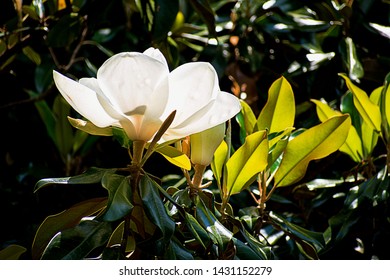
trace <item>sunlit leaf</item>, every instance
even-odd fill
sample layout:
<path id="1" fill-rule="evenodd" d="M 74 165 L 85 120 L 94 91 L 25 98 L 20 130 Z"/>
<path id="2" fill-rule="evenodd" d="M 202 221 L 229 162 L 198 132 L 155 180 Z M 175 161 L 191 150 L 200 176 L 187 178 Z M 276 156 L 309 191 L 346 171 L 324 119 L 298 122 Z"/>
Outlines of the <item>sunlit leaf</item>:
<path id="1" fill-rule="evenodd" d="M 92 215 L 102 210 L 106 206 L 107 202 L 107 198 L 94 198 L 79 203 L 62 212 L 58 214 L 48 216 L 41 224 L 36 232 L 34 240 L 32 246 L 32 259 L 39 259 L 47 245 L 54 236 L 58 232 L 74 227 L 79 224 L 82 218 Z"/>
<path id="2" fill-rule="evenodd" d="M 101 128 L 96 126 L 92 123 L 88 121 L 79 119 L 75 119 L 68 116 L 68 120 L 72 126 L 80 130 L 92 135 L 105 136 L 112 136 L 113 134 L 113 129 L 110 127 Z"/>
<path id="3" fill-rule="evenodd" d="M 340 148 L 339 150 L 347 154 L 356 162 L 361 162 L 363 154 L 362 141 L 359 136 L 354 126 L 351 126 L 349 131 L 348 136 L 344 144 Z M 334 110 L 327 104 L 319 100 L 311 99 L 312 102 L 316 104 L 317 115 L 321 122 L 323 122 L 330 118 L 334 116 L 339 116 L 343 114 L 338 111 Z"/>
<path id="4" fill-rule="evenodd" d="M 161 147 L 157 147 L 155 151 L 159 153 L 160 154 L 171 163 L 177 166 L 186 170 L 190 170 L 191 168 L 191 163 L 189 159 L 186 154 L 183 153 L 176 148 L 171 146 L 159 146 Z"/>
<path id="5" fill-rule="evenodd" d="M 213 172 L 214 177 L 220 187 L 220 183 L 224 165 L 226 161 L 226 159 L 228 152 L 228 146 L 226 142 L 222 141 L 220 145 L 217 149 L 214 154 L 213 160 L 211 164 L 211 168 Z"/>
<path id="6" fill-rule="evenodd" d="M 293 139 L 288 143 L 281 163 L 275 175 L 275 185 L 279 187 L 290 185 L 302 179 L 306 172 L 308 165 L 311 160 L 318 159 L 325 157 L 339 149 L 346 139 L 351 125 L 351 121 L 348 115 L 343 115 L 339 116 L 334 116 L 323 123 L 308 129 Z"/>
<path id="7" fill-rule="evenodd" d="M 268 163 L 268 147 L 267 132 L 263 130 L 254 133 L 246 137 L 246 141 L 231 157 L 226 163 L 227 173 L 227 189 L 230 194 L 234 194 L 238 193 L 252 183 L 258 173 L 264 170 Z"/>
<path id="8" fill-rule="evenodd" d="M 345 38 L 346 52 L 346 61 L 347 67 L 349 71 L 349 77 L 354 80 L 357 81 L 364 76 L 364 69 L 357 55 L 356 50 L 355 44 L 350 36 Z"/>
<path id="9" fill-rule="evenodd" d="M 242 124 L 240 121 L 239 123 L 245 131 L 247 136 L 248 135 L 251 134 L 256 124 L 256 118 L 250 106 L 245 101 L 241 100 L 240 99 L 241 106 L 241 110 L 239 114 L 242 115 L 243 120 Z"/>
<path id="10" fill-rule="evenodd" d="M 289 127 L 293 127 L 295 116 L 295 106 L 294 95 L 291 86 L 287 80 L 283 77 L 281 77 L 272 84 L 269 90 L 268 95 L 268 99 L 259 116 L 257 122 L 257 126 L 258 130 L 262 130 L 267 129 L 269 133 L 277 132 L 282 131 Z"/>
<path id="11" fill-rule="evenodd" d="M 356 108 L 359 112 L 364 121 L 366 121 L 373 129 L 377 131 L 381 131 L 381 115 L 380 111 L 379 106 L 372 102 L 364 91 L 352 83 L 350 79 L 344 74 L 339 74 L 346 82 L 348 88 L 353 94 L 353 98 Z"/>
<path id="12" fill-rule="evenodd" d="M 380 88 L 382 88 L 381 93 L 380 105 L 382 117 L 382 127 L 385 127 L 384 136 L 386 137 L 387 141 L 390 141 L 390 72 L 385 78 L 383 87 Z"/>

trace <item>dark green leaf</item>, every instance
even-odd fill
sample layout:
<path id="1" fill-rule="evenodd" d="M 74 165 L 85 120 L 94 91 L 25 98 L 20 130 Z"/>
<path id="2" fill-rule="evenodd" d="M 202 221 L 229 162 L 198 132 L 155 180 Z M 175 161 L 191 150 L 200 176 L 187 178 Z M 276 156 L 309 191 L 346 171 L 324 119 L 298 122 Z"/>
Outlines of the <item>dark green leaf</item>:
<path id="1" fill-rule="evenodd" d="M 167 213 L 165 207 L 159 194 L 158 188 L 154 185 L 158 184 L 149 177 L 145 175 L 141 178 L 140 183 L 140 194 L 144 205 L 144 209 L 146 214 L 152 223 L 157 226 L 160 231 L 162 235 L 162 239 L 164 246 L 168 245 L 174 232 L 175 228 L 175 224 L 174 222 Z"/>
<path id="2" fill-rule="evenodd" d="M 194 9 L 200 16 L 207 26 L 208 27 L 209 35 L 212 37 L 216 37 L 215 24 L 215 14 L 213 10 L 210 5 L 209 1 L 207 0 L 189 0 L 190 4 L 192 5 Z"/>
<path id="3" fill-rule="evenodd" d="M 306 241 L 308 243 L 313 245 L 317 251 L 322 249 L 324 247 L 325 243 L 322 233 L 311 231 L 294 224 L 288 221 L 281 216 L 271 211 L 269 214 L 269 216 L 272 222 L 285 232 L 289 233 L 289 237 L 294 237 L 300 240 Z"/>
<path id="4" fill-rule="evenodd" d="M 44 220 L 38 229 L 35 236 L 32 246 L 32 259 L 39 259 L 48 243 L 52 239 L 55 234 L 63 230 L 71 228 L 77 226 L 82 218 L 89 216 L 99 211 L 105 207 L 107 203 L 107 198 L 96 198 L 81 202 L 58 214 L 49 216 Z"/>
<path id="5" fill-rule="evenodd" d="M 170 31 L 173 24 L 175 22 L 176 16 L 179 10 L 179 0 L 172 0 L 168 1 L 162 0 L 155 0 L 155 13 L 154 17 L 152 34 L 155 41 L 158 41 L 167 37 L 169 31 Z"/>
<path id="6" fill-rule="evenodd" d="M 204 201 L 199 196 L 196 202 L 196 218 L 202 226 L 202 227 L 206 229 L 214 243 L 217 244 L 221 252 L 223 252 L 233 236 L 232 232 L 231 232 L 220 223 L 211 211 L 206 205 Z"/>
<path id="7" fill-rule="evenodd" d="M 99 218 L 99 220 L 105 221 L 109 222 L 118 220 L 126 216 L 133 208 L 131 201 L 132 194 L 130 184 L 130 178 L 121 175 L 110 173 L 105 173 L 102 179 L 102 186 L 109 191 L 109 195 L 108 200 L 107 207 L 105 211 Z"/>
<path id="8" fill-rule="evenodd" d="M 54 184 L 92 184 L 99 183 L 102 179 L 105 174 L 108 173 L 108 174 L 116 172 L 117 169 L 110 169 L 98 168 L 92 167 L 82 174 L 71 177 L 51 178 L 47 178 L 39 180 L 35 186 L 34 191 L 35 192 L 46 186 Z"/>
<path id="9" fill-rule="evenodd" d="M 106 222 L 100 222 L 92 220 L 81 221 L 81 223 L 73 228 L 62 231 L 53 238 L 47 247 L 42 257 L 45 260 L 56 260 L 60 259 L 67 260 L 80 260 L 86 258 L 95 249 L 101 247 L 107 243 L 112 231 L 111 225 Z"/>

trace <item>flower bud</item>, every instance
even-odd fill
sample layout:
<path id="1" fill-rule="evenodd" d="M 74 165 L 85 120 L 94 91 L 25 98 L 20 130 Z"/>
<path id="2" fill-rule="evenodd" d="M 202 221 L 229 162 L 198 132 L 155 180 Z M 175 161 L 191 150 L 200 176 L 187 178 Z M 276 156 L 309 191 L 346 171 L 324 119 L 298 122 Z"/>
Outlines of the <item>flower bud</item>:
<path id="1" fill-rule="evenodd" d="M 206 166 L 210 164 L 213 158 L 213 156 L 216 150 L 221 143 L 225 136 L 225 131 L 226 127 L 224 122 L 221 124 L 213 127 L 198 133 L 194 134 L 190 136 L 191 154 L 191 160 L 193 164 L 197 164 L 201 165 Z"/>

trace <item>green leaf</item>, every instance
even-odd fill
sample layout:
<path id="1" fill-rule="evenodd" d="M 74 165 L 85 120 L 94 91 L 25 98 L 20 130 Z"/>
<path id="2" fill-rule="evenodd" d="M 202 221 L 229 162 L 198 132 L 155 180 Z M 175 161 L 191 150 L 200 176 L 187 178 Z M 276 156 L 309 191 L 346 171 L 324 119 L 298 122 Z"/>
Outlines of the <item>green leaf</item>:
<path id="1" fill-rule="evenodd" d="M 153 19 L 153 28 L 152 32 L 153 38 L 156 41 L 166 38 L 172 26 L 175 21 L 177 14 L 179 11 L 179 1 L 177 0 L 166 1 L 162 0 L 155 0 L 155 11 Z"/>
<path id="2" fill-rule="evenodd" d="M 256 254 L 260 259 L 265 260 L 270 259 L 271 255 L 271 251 L 269 246 L 263 244 L 257 239 L 248 232 L 247 230 L 243 229 L 242 228 L 241 232 L 243 235 L 245 239 L 245 240 L 249 246 Z"/>
<path id="3" fill-rule="evenodd" d="M 152 180 L 149 176 L 146 175 L 141 177 L 140 184 L 140 193 L 142 201 L 144 205 L 144 209 L 146 214 L 152 223 L 157 226 L 160 231 L 162 235 L 163 246 L 165 247 L 168 246 L 175 229 L 175 223 L 167 213 L 166 209 L 159 194 L 159 188 L 156 188 L 156 182 Z"/>
<path id="4" fill-rule="evenodd" d="M 95 198 L 81 202 L 58 214 L 48 216 L 42 223 L 39 227 L 36 233 L 32 246 L 32 259 L 39 259 L 47 245 L 54 236 L 56 234 L 61 231 L 74 227 L 78 225 L 82 218 L 92 215 L 102 210 L 106 206 L 107 202 L 107 198 Z"/>
<path id="5" fill-rule="evenodd" d="M 36 192 L 42 188 L 53 184 L 93 184 L 98 183 L 102 180 L 103 176 L 107 173 L 112 173 L 116 172 L 117 169 L 110 169 L 98 168 L 92 167 L 82 174 L 71 177 L 49 178 L 42 179 L 38 181 L 36 185 L 35 184 L 34 192 Z"/>
<path id="6" fill-rule="evenodd" d="M 0 260 L 19 260 L 22 254 L 23 255 L 27 250 L 27 249 L 19 245 L 14 244 L 7 246 L 7 247 L 0 251 Z"/>
<path id="7" fill-rule="evenodd" d="M 186 212 L 185 211 L 185 216 L 186 224 L 194 237 L 201 245 L 205 250 L 208 246 L 211 240 L 209 236 L 207 231 L 203 228 L 195 218 L 195 217 L 190 214 Z"/>
<path id="8" fill-rule="evenodd" d="M 113 134 L 113 129 L 110 127 L 101 128 L 96 126 L 92 123 L 91 122 L 79 119 L 75 119 L 68 116 L 68 120 L 73 127 L 87 133 L 92 135 L 105 136 L 112 136 Z"/>
<path id="9" fill-rule="evenodd" d="M 384 127 L 383 133 L 389 144 L 390 140 L 390 72 L 385 78 L 384 84 L 382 88 L 380 101 L 380 105 L 382 118 L 382 127 Z"/>
<path id="10" fill-rule="evenodd" d="M 227 189 L 229 193 L 236 194 L 240 192 L 250 184 L 253 182 L 257 174 L 266 169 L 268 162 L 268 147 L 267 132 L 263 130 L 254 133 L 246 137 L 246 141 L 231 157 L 226 163 L 227 173 Z"/>
<path id="11" fill-rule="evenodd" d="M 291 86 L 287 80 L 283 76 L 276 80 L 271 86 L 268 93 L 268 99 L 259 116 L 257 122 L 257 126 L 258 130 L 262 130 L 267 129 L 269 133 L 277 132 L 282 131 L 289 127 L 293 127 L 295 116 L 295 106 L 294 95 Z"/>
<path id="12" fill-rule="evenodd" d="M 132 193 L 130 183 L 130 177 L 111 173 L 105 173 L 101 181 L 103 187 L 108 190 L 109 195 L 108 200 L 107 206 L 105 211 L 100 217 L 99 215 L 99 220 L 110 222 L 118 220 L 129 214 L 133 207 L 131 201 Z"/>
<path id="13" fill-rule="evenodd" d="M 257 121 L 254 113 L 249 105 L 245 101 L 241 100 L 240 99 L 241 106 L 241 110 L 239 114 L 236 116 L 241 115 L 242 117 L 242 122 L 238 122 L 241 127 L 245 132 L 245 136 L 253 133 L 253 131 L 255 127 Z"/>
<path id="14" fill-rule="evenodd" d="M 357 129 L 353 126 L 351 126 L 345 143 L 341 146 L 339 150 L 347 154 L 356 162 L 361 162 L 363 159 L 363 152 L 362 141 L 358 134 Z M 334 116 L 339 116 L 343 114 L 338 111 L 334 110 L 327 104 L 319 100 L 311 99 L 312 102 L 316 104 L 317 115 L 321 122 L 323 122 L 330 118 Z"/>
<path id="15" fill-rule="evenodd" d="M 364 121 L 366 121 L 375 131 L 380 132 L 381 130 L 381 115 L 380 111 L 379 106 L 373 103 L 369 98 L 365 92 L 351 82 L 349 78 L 344 74 L 339 74 L 346 82 L 348 89 L 353 93 L 353 97 L 354 104 Z"/>
<path id="16" fill-rule="evenodd" d="M 70 105 L 66 102 L 62 96 L 58 95 L 54 101 L 53 112 L 56 117 L 55 130 L 55 143 L 61 155 L 64 162 L 66 162 L 68 154 L 71 154 L 73 147 L 73 131 L 68 121 L 67 122 L 67 117 L 70 113 Z"/>
<path id="17" fill-rule="evenodd" d="M 215 24 L 215 14 L 213 10 L 210 5 L 210 4 L 208 0 L 189 0 L 190 3 L 199 16 L 203 19 L 208 28 L 209 35 L 213 37 L 216 37 Z"/>
<path id="18" fill-rule="evenodd" d="M 231 232 L 221 224 L 211 211 L 206 205 L 202 198 L 198 195 L 196 203 L 196 218 L 202 226 L 208 232 L 211 239 L 213 240 L 214 244 L 217 244 L 222 253 L 225 250 L 227 245 L 233 237 L 233 233 Z"/>
<path id="19" fill-rule="evenodd" d="M 348 115 L 343 115 L 341 116 L 335 116 L 322 123 L 307 130 L 297 136 L 288 143 L 280 166 L 275 175 L 275 185 L 279 187 L 291 185 L 304 177 L 308 165 L 311 160 L 320 159 L 327 156 L 339 149 L 346 139 L 351 125 L 351 121 Z"/>
<path id="20" fill-rule="evenodd" d="M 65 260 L 81 260 L 87 257 L 94 250 L 106 244 L 112 232 L 112 229 L 110 224 L 106 222 L 100 222 L 93 220 L 87 220 L 80 223 L 80 224 L 73 228 L 62 231 L 53 238 L 48 245 L 42 257 L 43 260 L 56 260 L 60 259 Z"/>
<path id="21" fill-rule="evenodd" d="M 272 210 L 269 214 L 271 221 L 275 224 L 282 230 L 287 233 L 291 237 L 293 237 L 296 242 L 300 243 L 301 246 L 306 246 L 300 241 L 304 241 L 315 247 L 315 253 L 324 248 L 325 244 L 325 241 L 322 233 L 308 230 L 302 227 L 290 222 L 282 216 L 275 213 Z M 304 250 L 309 253 L 311 251 Z M 309 255 L 313 257 L 313 253 Z"/>
<path id="22" fill-rule="evenodd" d="M 345 37 L 346 51 L 346 61 L 347 67 L 349 71 L 349 77 L 352 79 L 357 81 L 364 76 L 364 69 L 358 57 L 356 52 L 356 48 L 352 38 L 348 37 L 346 39 Z"/>
<path id="23" fill-rule="evenodd" d="M 31 47 L 29 46 L 27 46 L 22 49 L 22 50 L 25 55 L 34 63 L 37 65 L 40 65 L 41 63 L 41 58 L 39 54 Z"/>
<path id="24" fill-rule="evenodd" d="M 181 168 L 186 170 L 190 170 L 191 168 L 191 163 L 189 159 L 186 154 L 183 153 L 176 148 L 175 147 L 162 145 L 163 146 L 159 146 L 154 150 L 160 154 L 171 163 Z"/>
<path id="25" fill-rule="evenodd" d="M 56 120 L 54 115 L 51 109 L 48 105 L 46 101 L 42 100 L 40 101 L 34 103 L 34 104 L 37 109 L 40 116 L 44 124 L 45 124 L 46 130 L 52 140 L 54 144 L 56 140 L 55 131 L 55 126 Z M 26 90 L 26 91 L 29 95 L 31 97 L 35 98 L 39 96 L 36 92 L 30 90 Z"/>
<path id="26" fill-rule="evenodd" d="M 221 186 L 221 180 L 223 169 L 224 166 L 227 159 L 228 151 L 228 144 L 224 141 L 222 141 L 220 145 L 217 149 L 214 154 L 213 160 L 211 164 L 211 168 L 215 179 L 216 179 L 218 186 Z"/>

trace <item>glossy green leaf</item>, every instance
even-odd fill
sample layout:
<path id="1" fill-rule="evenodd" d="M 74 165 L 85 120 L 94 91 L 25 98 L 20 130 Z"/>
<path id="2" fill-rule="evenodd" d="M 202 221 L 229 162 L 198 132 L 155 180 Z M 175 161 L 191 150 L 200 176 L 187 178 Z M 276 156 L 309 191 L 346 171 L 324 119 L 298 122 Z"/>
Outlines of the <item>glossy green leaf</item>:
<path id="1" fill-rule="evenodd" d="M 226 163 L 227 175 L 227 182 L 226 186 L 229 193 L 234 194 L 238 193 L 254 181 L 256 175 L 267 167 L 268 161 L 268 145 L 267 132 L 263 130 L 254 133 L 246 137 L 246 141 L 231 157 Z"/>
<path id="2" fill-rule="evenodd" d="M 373 129 L 377 131 L 381 131 L 381 115 L 380 111 L 379 106 L 372 102 L 364 91 L 352 83 L 350 79 L 344 74 L 339 74 L 346 82 L 348 89 L 353 93 L 353 97 L 354 103 L 363 120 L 367 122 Z"/>
<path id="3" fill-rule="evenodd" d="M 34 191 L 35 192 L 46 186 L 56 184 L 93 184 L 98 183 L 102 180 L 103 176 L 107 173 L 114 173 L 118 170 L 115 168 L 111 169 L 99 168 L 92 167 L 83 173 L 82 174 L 70 177 L 48 178 L 42 179 L 37 182 L 35 186 Z"/>
<path id="4" fill-rule="evenodd" d="M 279 226 L 280 229 L 288 233 L 290 237 L 293 237 L 295 241 L 300 240 L 305 241 L 314 246 L 316 251 L 321 250 L 325 245 L 325 241 L 322 233 L 308 230 L 289 221 L 285 218 L 280 215 L 272 211 L 268 214 L 272 222 Z"/>
<path id="5" fill-rule="evenodd" d="M 112 229 L 110 224 L 106 222 L 100 222 L 93 220 L 86 220 L 81 222 L 76 227 L 64 230 L 55 236 L 48 245 L 42 257 L 43 260 L 81 260 L 87 257 L 94 250 L 106 244 L 112 232 Z"/>
<path id="6" fill-rule="evenodd" d="M 221 179 L 224 166 L 227 159 L 228 151 L 228 146 L 226 142 L 222 141 L 220 145 L 217 149 L 214 154 L 213 160 L 211 164 L 211 168 L 215 179 L 216 179 L 218 185 L 221 186 Z"/>
<path id="7" fill-rule="evenodd" d="M 68 116 L 68 120 L 72 126 L 80 130 L 92 135 L 105 136 L 112 136 L 113 134 L 113 129 L 110 127 L 101 128 L 96 126 L 92 123 L 91 122 L 79 119 L 75 119 Z"/>
<path id="8" fill-rule="evenodd" d="M 251 235 L 247 230 L 243 229 L 241 231 L 250 249 L 251 248 L 253 250 L 260 259 L 265 260 L 270 259 L 272 254 L 271 252 L 271 248 L 270 247 L 266 245 L 261 243 L 258 239 Z"/>
<path id="9" fill-rule="evenodd" d="M 8 246 L 7 247 L 0 251 L 0 260 L 4 260 L 2 261 L 9 260 L 19 260 L 22 254 L 23 255 L 27 250 L 27 249 L 19 245 L 13 244 Z"/>
<path id="10" fill-rule="evenodd" d="M 356 128 L 353 126 L 351 126 L 345 143 L 341 146 L 339 150 L 347 154 L 356 162 L 361 162 L 363 158 L 363 154 L 362 141 L 357 132 Z M 330 118 L 334 116 L 338 116 L 342 115 L 341 112 L 334 110 L 327 104 L 319 100 L 311 99 L 312 102 L 316 104 L 317 115 L 321 122 L 323 122 Z"/>
<path id="11" fill-rule="evenodd" d="M 144 205 L 144 210 L 146 214 L 152 223 L 157 226 L 160 231 L 162 235 L 162 242 L 164 247 L 168 245 L 173 234 L 175 229 L 175 223 L 168 214 L 160 196 L 159 192 L 159 188 L 154 185 L 158 184 L 148 176 L 142 176 L 140 182 L 140 193 L 142 201 Z"/>
<path id="12" fill-rule="evenodd" d="M 58 214 L 48 216 L 42 223 L 39 227 L 36 233 L 32 246 L 32 259 L 39 259 L 47 245 L 56 233 L 74 227 L 78 225 L 82 218 L 92 215 L 102 210 L 107 204 L 107 198 L 94 198 L 79 203 L 62 212 Z"/>
<path id="13" fill-rule="evenodd" d="M 186 212 L 185 215 L 186 224 L 194 237 L 200 244 L 204 249 L 206 249 L 211 241 L 211 239 L 208 234 L 208 233 L 199 223 L 195 218 L 194 216 Z"/>
<path id="14" fill-rule="evenodd" d="M 358 80 L 364 76 L 364 69 L 362 65 L 358 56 L 357 56 L 355 44 L 350 36 L 345 38 L 346 52 L 346 61 L 347 67 L 349 71 L 349 77 L 354 80 Z"/>
<path id="15" fill-rule="evenodd" d="M 225 248 L 232 238 L 234 234 L 222 225 L 200 197 L 197 198 L 196 205 L 196 218 L 202 226 L 208 232 L 211 239 L 213 240 L 214 244 L 217 244 L 220 250 L 224 251 Z"/>
<path id="16" fill-rule="evenodd" d="M 181 168 L 186 170 L 190 170 L 191 168 L 191 163 L 189 159 L 186 154 L 183 153 L 176 148 L 171 146 L 161 146 L 154 150 L 160 154 L 171 163 Z"/>
<path id="17" fill-rule="evenodd" d="M 291 185 L 304 177 L 308 165 L 311 160 L 319 159 L 325 157 L 339 149 L 344 143 L 347 137 L 351 125 L 351 121 L 348 115 L 342 115 L 340 116 L 335 116 L 320 124 L 305 131 L 293 139 L 289 142 L 284 153 L 282 161 L 275 175 L 275 185 L 279 187 Z"/>
<path id="18" fill-rule="evenodd" d="M 103 177 L 101 181 L 103 187 L 108 190 L 109 195 L 108 198 L 107 206 L 104 213 L 100 217 L 99 215 L 99 220 L 110 222 L 118 220 L 129 214 L 133 207 L 131 200 L 132 194 L 130 184 L 130 178 L 125 176 L 120 175 L 111 173 L 106 173 Z"/>
<path id="19" fill-rule="evenodd" d="M 262 130 L 267 129 L 269 133 L 277 132 L 285 130 L 288 127 L 292 127 L 294 123 L 295 115 L 295 104 L 294 95 L 291 86 L 287 80 L 283 77 L 281 77 L 272 84 L 269 90 L 268 95 L 268 99 L 259 116 L 257 122 L 257 126 L 258 130 Z"/>

